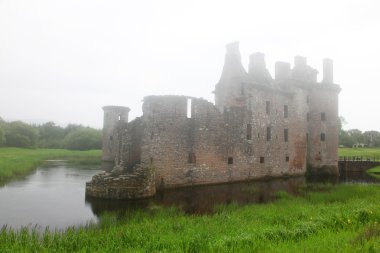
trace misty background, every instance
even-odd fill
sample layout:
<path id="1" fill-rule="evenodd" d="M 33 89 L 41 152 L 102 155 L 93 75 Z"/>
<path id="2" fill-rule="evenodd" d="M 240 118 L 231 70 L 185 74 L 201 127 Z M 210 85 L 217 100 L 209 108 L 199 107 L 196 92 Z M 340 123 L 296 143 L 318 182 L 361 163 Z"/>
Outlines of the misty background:
<path id="1" fill-rule="evenodd" d="M 344 129 L 355 128 L 362 130 L 380 130 L 380 120 L 376 111 L 380 106 L 379 93 L 380 27 L 379 2 L 374 0 L 348 1 L 303 1 L 299 0 L 281 1 L 213 1 L 175 1 L 164 0 L 160 1 L 146 0 L 138 1 L 60 0 L 0 0 L 0 117 L 6 120 L 22 120 L 29 123 L 40 123 L 52 121 L 64 126 L 71 122 L 101 129 L 103 114 L 101 107 L 105 105 L 119 105 L 131 107 L 130 120 L 141 115 L 141 100 L 148 95 L 172 94 L 202 97 L 214 103 L 213 91 L 222 71 L 226 43 L 239 40 L 243 64 L 247 67 L 249 54 L 259 51 L 265 53 L 267 67 L 274 77 L 274 62 L 279 60 L 293 63 L 293 57 L 297 55 L 307 56 L 308 64 L 320 71 L 319 81 L 322 77 L 322 59 L 328 57 L 334 60 L 334 81 L 342 86 L 339 105 L 340 114 L 347 122 Z"/>

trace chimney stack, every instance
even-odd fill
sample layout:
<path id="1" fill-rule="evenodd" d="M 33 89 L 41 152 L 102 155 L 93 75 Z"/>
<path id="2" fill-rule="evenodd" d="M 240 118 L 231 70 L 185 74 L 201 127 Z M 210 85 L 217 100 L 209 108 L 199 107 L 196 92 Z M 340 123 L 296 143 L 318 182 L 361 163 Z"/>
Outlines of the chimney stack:
<path id="1" fill-rule="evenodd" d="M 331 59 L 327 58 L 323 59 L 323 82 L 326 83 L 333 83 L 333 61 Z"/>

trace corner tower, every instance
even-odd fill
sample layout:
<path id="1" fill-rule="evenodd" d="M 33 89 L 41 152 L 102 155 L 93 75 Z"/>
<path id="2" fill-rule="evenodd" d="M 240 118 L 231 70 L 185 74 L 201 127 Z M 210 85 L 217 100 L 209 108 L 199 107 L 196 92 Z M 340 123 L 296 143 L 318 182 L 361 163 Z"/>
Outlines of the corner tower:
<path id="1" fill-rule="evenodd" d="M 115 145 L 117 144 L 120 137 L 116 136 L 116 128 L 119 124 L 124 123 L 128 123 L 128 117 L 130 109 L 128 107 L 118 106 L 105 106 L 102 108 L 104 112 L 103 126 L 102 149 L 102 162 L 114 162 L 115 154 L 116 150 L 117 150 Z"/>

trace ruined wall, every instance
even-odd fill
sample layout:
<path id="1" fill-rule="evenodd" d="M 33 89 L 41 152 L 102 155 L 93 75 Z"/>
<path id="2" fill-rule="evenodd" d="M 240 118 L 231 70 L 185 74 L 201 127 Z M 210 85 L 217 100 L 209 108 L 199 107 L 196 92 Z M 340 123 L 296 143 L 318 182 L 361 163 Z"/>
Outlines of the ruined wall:
<path id="1" fill-rule="evenodd" d="M 122 139 L 118 136 L 116 136 L 118 130 L 123 123 L 128 123 L 128 114 L 130 110 L 129 108 L 120 106 L 104 106 L 103 108 L 104 114 L 103 123 L 102 146 L 102 161 L 109 162 L 114 162 L 119 143 Z"/>

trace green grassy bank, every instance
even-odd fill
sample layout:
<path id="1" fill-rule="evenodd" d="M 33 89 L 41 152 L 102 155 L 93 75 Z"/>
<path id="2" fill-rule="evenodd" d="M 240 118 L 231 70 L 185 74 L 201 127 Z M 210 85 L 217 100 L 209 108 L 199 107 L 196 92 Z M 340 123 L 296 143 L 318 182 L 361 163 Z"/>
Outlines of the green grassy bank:
<path id="1" fill-rule="evenodd" d="M 255 204 L 240 206 L 234 204 L 226 206 L 219 206 L 212 215 L 194 216 L 186 215 L 174 208 L 158 208 L 126 214 L 123 218 L 117 219 L 114 215 L 109 214 L 102 217 L 99 225 L 89 225 L 85 228 L 75 229 L 70 229 L 64 232 L 46 232 L 41 235 L 23 230 L 15 232 L 4 229 L 0 232 L 0 252 L 380 252 L 380 185 L 342 185 L 336 186 L 326 185 L 318 192 L 307 192 L 301 197 L 292 197 L 283 192 L 278 193 L 279 200 L 269 204 Z"/>
<path id="2" fill-rule="evenodd" d="M 359 157 L 372 158 L 376 157 L 380 159 L 380 148 L 339 148 L 338 153 L 339 156 L 345 156 L 350 157 L 354 156 Z"/>
<path id="3" fill-rule="evenodd" d="M 44 161 L 50 159 L 63 159 L 73 163 L 80 164 L 100 164 L 101 150 L 81 151 L 74 151 L 58 149 L 32 149 L 10 148 L 0 148 L 0 182 L 11 178 L 18 175 L 22 175 L 27 173 L 43 163 Z"/>

